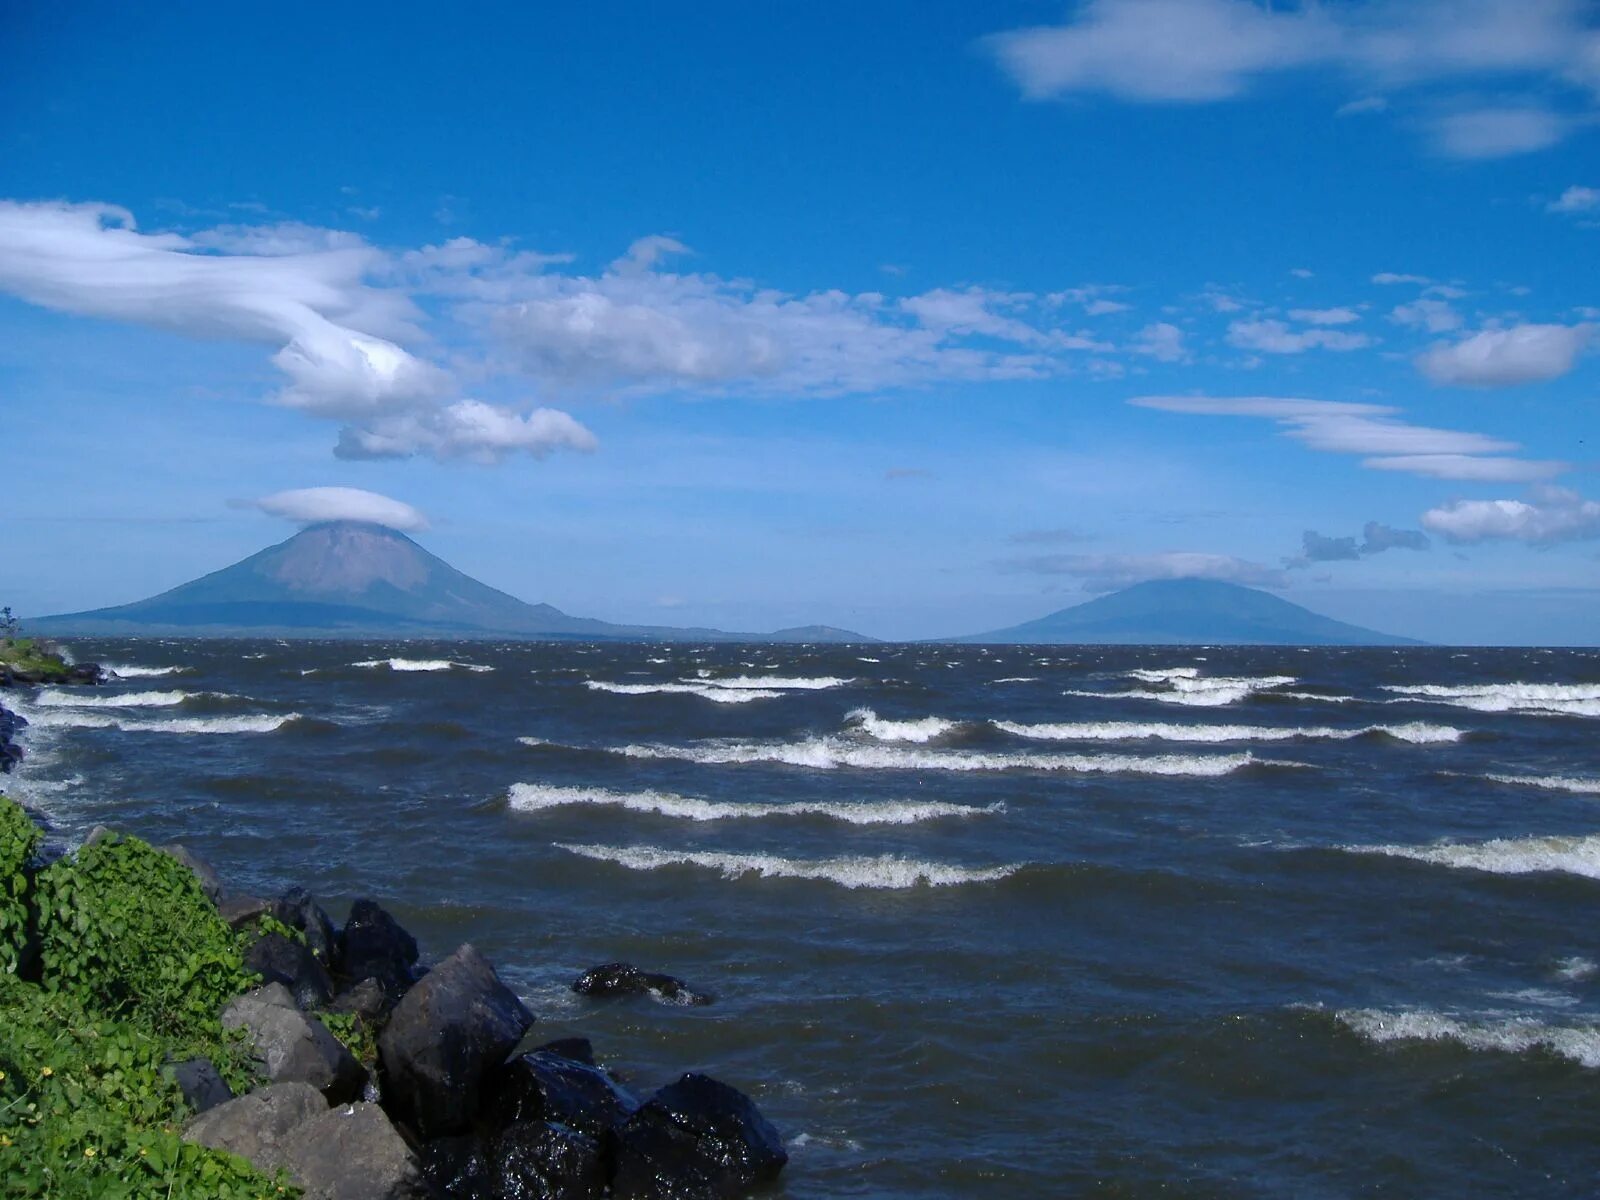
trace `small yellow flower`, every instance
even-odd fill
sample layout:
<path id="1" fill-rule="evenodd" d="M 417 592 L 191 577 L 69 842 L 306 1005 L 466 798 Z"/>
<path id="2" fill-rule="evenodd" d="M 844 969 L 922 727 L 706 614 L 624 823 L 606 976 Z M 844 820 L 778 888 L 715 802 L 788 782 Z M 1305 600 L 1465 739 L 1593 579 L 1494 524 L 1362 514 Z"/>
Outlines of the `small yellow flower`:
<path id="1" fill-rule="evenodd" d="M 6 1078 L 4 1071 L 0 1071 L 0 1082 L 4 1082 Z"/>
<path id="2" fill-rule="evenodd" d="M 85 1147 L 83 1154 L 86 1159 L 91 1159 L 95 1157 L 96 1153 L 95 1149 L 92 1147 Z"/>
<path id="3" fill-rule="evenodd" d="M 41 1071 L 41 1077 L 48 1078 L 54 1075 L 53 1067 L 45 1066 Z"/>
<path id="4" fill-rule="evenodd" d="M 148 1154 L 148 1149 L 145 1147 L 141 1147 L 138 1152 L 140 1157 L 146 1157 Z"/>
<path id="5" fill-rule="evenodd" d="M 11 1139 L 6 1135 L 0 1134 L 0 1148 L 8 1148 L 13 1144 Z"/>

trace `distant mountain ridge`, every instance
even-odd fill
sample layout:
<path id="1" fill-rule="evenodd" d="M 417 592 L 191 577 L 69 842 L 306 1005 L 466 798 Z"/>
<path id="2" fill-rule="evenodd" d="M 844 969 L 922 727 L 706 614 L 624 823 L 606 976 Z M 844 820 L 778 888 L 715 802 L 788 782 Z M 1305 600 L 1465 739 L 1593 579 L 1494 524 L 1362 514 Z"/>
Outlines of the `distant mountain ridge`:
<path id="1" fill-rule="evenodd" d="M 731 633 L 717 629 L 617 624 L 570 615 L 547 604 L 530 604 L 463 574 L 394 529 L 360 522 L 333 521 L 310 525 L 287 540 L 222 569 L 145 600 L 102 609 L 31 619 L 27 626 L 44 633 L 237 635 L 265 633 L 310 636 L 516 637 L 608 640 L 873 642 L 878 639 L 826 626 L 804 626 L 768 634 Z"/>
<path id="2" fill-rule="evenodd" d="M 939 640 L 958 643 L 1041 644 L 1389 645 L 1419 645 L 1423 643 L 1334 620 L 1260 590 L 1208 579 L 1150 580 L 1025 623 L 995 631 Z"/>

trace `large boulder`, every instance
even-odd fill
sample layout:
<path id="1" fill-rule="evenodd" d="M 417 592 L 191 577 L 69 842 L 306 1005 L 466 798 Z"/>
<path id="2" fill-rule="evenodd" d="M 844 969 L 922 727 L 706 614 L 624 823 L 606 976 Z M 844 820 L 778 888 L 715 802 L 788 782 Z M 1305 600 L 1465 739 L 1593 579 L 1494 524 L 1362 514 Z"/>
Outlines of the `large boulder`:
<path id="1" fill-rule="evenodd" d="M 171 843 L 157 848 L 187 868 L 195 876 L 207 898 L 215 904 L 219 901 L 224 891 L 222 881 L 213 867 L 180 843 Z"/>
<path id="2" fill-rule="evenodd" d="M 273 983 L 234 999 L 223 1011 L 220 1022 L 227 1029 L 244 1029 L 271 1082 L 301 1081 L 319 1090 L 330 1102 L 340 1103 L 361 1097 L 368 1078 L 365 1071 L 352 1055 L 316 1018 L 300 1011 L 292 994 L 280 983 Z"/>
<path id="3" fill-rule="evenodd" d="M 315 955 L 325 963 L 332 963 L 336 945 L 335 932 L 330 918 L 304 888 L 294 886 L 273 902 L 271 915 L 282 924 L 304 934 L 307 945 Z"/>
<path id="4" fill-rule="evenodd" d="M 497 1128 L 519 1123 L 554 1122 L 571 1127 L 603 1142 L 613 1127 L 624 1122 L 639 1106 L 639 1101 L 598 1068 L 548 1051 L 537 1051 L 516 1057 L 494 1071 L 485 1084 L 482 1105 L 483 1121 Z"/>
<path id="5" fill-rule="evenodd" d="M 261 976 L 265 984 L 279 983 L 289 989 L 299 1007 L 309 1010 L 325 1006 L 332 997 L 333 985 L 326 969 L 307 944 L 275 932 L 263 935 L 250 945 L 243 958 L 245 968 Z"/>
<path id="6" fill-rule="evenodd" d="M 517 1123 L 499 1132 L 490 1143 L 487 1161 L 491 1196 L 511 1200 L 599 1200 L 606 1188 L 607 1172 L 601 1145 L 596 1138 L 559 1124 L 538 1121 Z"/>
<path id="7" fill-rule="evenodd" d="M 397 999 L 416 981 L 419 953 L 417 943 L 386 910 L 370 899 L 359 899 L 354 902 L 340 938 L 339 974 L 350 984 L 357 984 L 369 978 L 377 980 L 392 998 Z"/>
<path id="8" fill-rule="evenodd" d="M 424 1140 L 467 1131 L 477 1112 L 480 1082 L 506 1059 L 534 1018 L 475 948 L 466 944 L 424 976 L 397 1005 L 379 1039 L 379 1057 L 391 1110 Z"/>
<path id="9" fill-rule="evenodd" d="M 294 1182 L 304 1189 L 304 1200 L 422 1200 L 429 1195 L 416 1158 L 377 1104 L 357 1103 L 325 1111 L 292 1129 L 281 1142 L 287 1165 Z"/>
<path id="10" fill-rule="evenodd" d="M 233 1099 L 233 1092 L 209 1059 L 201 1057 L 166 1064 L 162 1071 L 176 1082 L 191 1110 L 201 1114 Z"/>
<path id="11" fill-rule="evenodd" d="M 775 1180 L 788 1159 L 781 1138 L 748 1098 L 737 1090 L 701 1074 L 691 1073 L 662 1089 L 616 1130 L 616 1160 L 611 1195 L 618 1200 L 725 1200 L 742 1195 L 755 1185 Z"/>
<path id="12" fill-rule="evenodd" d="M 711 995 L 697 992 L 675 977 L 655 972 L 646 972 L 631 964 L 618 962 L 600 965 L 585 972 L 572 984 L 572 990 L 580 994 L 597 997 L 648 994 L 659 1000 L 686 1005 L 709 1005 L 715 1000 Z"/>
<path id="13" fill-rule="evenodd" d="M 192 1119 L 183 1130 L 184 1140 L 240 1156 L 269 1173 L 287 1165 L 284 1143 L 288 1135 L 297 1127 L 327 1110 L 327 1102 L 316 1088 L 299 1081 L 272 1084 L 210 1109 Z"/>

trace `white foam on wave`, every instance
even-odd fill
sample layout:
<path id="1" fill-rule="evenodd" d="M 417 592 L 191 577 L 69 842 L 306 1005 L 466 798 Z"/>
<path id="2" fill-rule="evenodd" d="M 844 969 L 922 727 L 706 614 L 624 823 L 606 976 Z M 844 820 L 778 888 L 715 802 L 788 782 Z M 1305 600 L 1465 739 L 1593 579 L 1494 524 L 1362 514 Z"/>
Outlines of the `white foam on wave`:
<path id="1" fill-rule="evenodd" d="M 1522 1014 L 1488 1013 L 1464 1016 L 1425 1010 L 1348 1009 L 1335 1012 L 1335 1018 L 1360 1036 L 1378 1043 L 1409 1041 L 1454 1042 L 1472 1050 L 1520 1053 L 1541 1049 L 1590 1068 L 1600 1067 L 1600 1027 L 1589 1025 L 1555 1025 Z"/>
<path id="2" fill-rule="evenodd" d="M 1038 682 L 1038 677 L 1004 677 L 992 681 L 993 684 L 1022 683 Z"/>
<path id="3" fill-rule="evenodd" d="M 680 760 L 712 765 L 770 763 L 821 769 L 836 768 L 967 771 L 1034 770 L 1100 774 L 1139 774 L 1165 776 L 1219 777 L 1258 762 L 1251 753 L 1205 756 L 1054 755 L 921 750 L 898 746 L 874 746 L 836 737 L 817 737 L 798 742 L 717 742 L 688 746 L 634 744 L 615 748 L 615 752 L 634 758 Z"/>
<path id="4" fill-rule="evenodd" d="M 1138 669 L 1130 670 L 1127 674 L 1144 682 L 1163 682 L 1179 678 L 1192 679 L 1199 677 L 1199 669 L 1195 667 L 1176 667 L 1160 669 Z"/>
<path id="5" fill-rule="evenodd" d="M 593 680 L 584 680 L 584 686 L 592 690 L 624 695 L 677 694 L 695 695 L 719 703 L 746 703 L 759 700 L 779 698 L 783 693 L 773 690 L 721 688 L 704 684 L 680 683 L 627 684 Z"/>
<path id="6" fill-rule="evenodd" d="M 1571 777 L 1551 775 L 1537 776 L 1527 776 L 1504 774 L 1489 774 L 1483 777 L 1497 783 L 1520 785 L 1587 795 L 1600 795 L 1600 779 Z"/>
<path id="7" fill-rule="evenodd" d="M 158 719 L 146 718 L 70 709 L 48 709 L 27 713 L 31 723 L 47 728 L 116 729 L 120 731 L 183 734 L 227 734 L 272 732 L 301 717 L 298 713 Z"/>
<path id="8" fill-rule="evenodd" d="M 975 807 L 934 801 L 828 802 L 797 802 L 762 804 L 724 802 L 655 791 L 621 792 L 595 787 L 572 787 L 519 783 L 509 789 L 509 806 L 519 811 L 537 811 L 570 806 L 604 806 L 700 822 L 778 817 L 820 816 L 855 825 L 908 825 L 942 818 L 967 817 L 1004 812 L 1003 803 Z"/>
<path id="9" fill-rule="evenodd" d="M 730 689 L 824 690 L 846 685 L 854 681 L 848 678 L 832 677 L 737 676 L 722 678 L 706 678 L 705 682 L 714 687 Z"/>
<path id="10" fill-rule="evenodd" d="M 1505 712 L 1600 717 L 1600 684 L 1542 684 L 1513 682 L 1458 685 L 1384 685 L 1382 689 L 1401 698 L 1396 702 L 1439 703 L 1484 712 Z"/>
<path id="11" fill-rule="evenodd" d="M 1470 869 L 1499 874 L 1518 874 L 1542 872 L 1561 872 L 1600 879 L 1600 836 L 1560 836 L 1496 839 L 1475 843 L 1440 843 L 1426 846 L 1368 845 L 1342 847 L 1350 852 L 1387 855 L 1462 869 Z"/>
<path id="12" fill-rule="evenodd" d="M 848 713 L 845 719 L 846 723 L 867 736 L 882 741 L 926 743 L 954 730 L 959 723 L 952 720 L 932 716 L 918 719 L 900 720 L 881 718 L 871 708 L 859 708 Z"/>
<path id="13" fill-rule="evenodd" d="M 116 693 L 77 692 L 45 688 L 35 697 L 33 703 L 45 707 L 100 708 L 165 707 L 180 704 L 192 694 L 181 690 Z"/>
<path id="14" fill-rule="evenodd" d="M 1164 672 L 1144 672 L 1143 675 L 1158 676 L 1145 681 L 1166 684 L 1166 690 L 1133 689 L 1117 692 L 1098 692 L 1070 690 L 1063 694 L 1101 699 L 1110 698 L 1144 699 L 1192 707 L 1221 707 L 1240 702 L 1261 691 L 1293 683 L 1297 680 L 1291 676 L 1235 677 L 1200 677 L 1196 674 L 1182 674 L 1177 672 L 1194 670 L 1190 668 L 1175 668 Z"/>
<path id="15" fill-rule="evenodd" d="M 904 889 L 922 886 L 934 887 L 997 881 L 1014 873 L 1021 864 L 990 868 L 970 868 L 903 858 L 891 855 L 814 860 L 792 859 L 771 855 L 671 850 L 652 846 L 627 847 L 557 843 L 557 848 L 581 857 L 610 862 L 635 870 L 653 870 L 677 866 L 693 866 L 712 870 L 731 880 L 747 876 L 825 881 L 853 889 Z"/>
<path id="16" fill-rule="evenodd" d="M 117 664 L 102 664 L 103 669 L 121 678 L 156 677 L 185 672 L 188 668 L 181 666 L 152 666 Z"/>
<path id="17" fill-rule="evenodd" d="M 385 659 L 363 660 L 350 665 L 363 668 L 384 668 L 398 672 L 428 672 L 461 669 L 479 673 L 493 671 L 493 666 L 472 664 L 450 660 L 427 660 L 396 657 Z"/>
<path id="18" fill-rule="evenodd" d="M 999 730 L 1033 740 L 1098 741 L 1152 740 L 1204 743 L 1220 743 L 1242 741 L 1347 740 L 1378 733 L 1415 744 L 1440 744 L 1460 741 L 1464 731 L 1452 727 L 1415 722 L 1395 725 L 1379 725 L 1348 729 L 1325 727 L 1276 727 L 1230 724 L 1202 725 L 1126 722 L 1052 723 L 1029 724 L 997 720 L 990 723 Z"/>

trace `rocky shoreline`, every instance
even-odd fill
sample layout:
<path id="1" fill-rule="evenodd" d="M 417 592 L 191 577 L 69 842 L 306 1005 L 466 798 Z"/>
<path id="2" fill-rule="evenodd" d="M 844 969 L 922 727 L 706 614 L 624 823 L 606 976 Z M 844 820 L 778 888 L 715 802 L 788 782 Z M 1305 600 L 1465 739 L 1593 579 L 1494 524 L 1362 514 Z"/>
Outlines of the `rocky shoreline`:
<path id="1" fill-rule="evenodd" d="M 14 952 L 0 958 L 1 1024 L 25 987 L 45 996 L 80 982 L 54 942 L 62 937 L 50 894 L 93 895 L 72 874 L 152 879 L 180 864 L 178 893 L 191 893 L 204 912 L 198 919 L 236 955 L 228 987 L 220 1011 L 199 1019 L 248 1054 L 244 1086 L 230 1087 L 223 1068 L 204 1055 L 168 1052 L 161 1072 L 180 1093 L 189 1114 L 170 1126 L 188 1144 L 230 1154 L 316 1200 L 411 1200 L 452 1196 L 472 1200 L 733 1200 L 776 1180 L 788 1160 L 782 1139 L 746 1095 L 708 1076 L 690 1072 L 641 1099 L 602 1066 L 586 1038 L 540 1039 L 538 1020 L 470 943 L 426 967 L 414 938 L 376 901 L 358 898 L 339 927 L 311 894 L 294 887 L 272 900 L 231 892 L 211 868 L 180 845 L 155 847 L 99 828 L 75 852 L 47 865 L 36 855 L 42 836 L 14 803 L 0 796 L 0 818 L 24 825 L 25 858 L 10 881 L 14 909 L 26 919 L 0 920 L 0 952 L 10 935 Z M 574 992 L 597 997 L 651 994 L 697 1005 L 713 1000 L 670 976 L 610 962 L 573 981 Z M 0 770 L 21 761 L 24 719 L 0 706 Z M 131 902 L 158 911 L 175 897 L 144 893 Z M 112 1016 L 123 1011 L 98 991 L 87 1001 Z M 73 669 L 85 684 L 105 678 L 93 664 Z M 0 1157 L 13 1145 L 0 1104 Z M 0 1034 L 0 1093 L 7 1085 L 5 1038 Z M 116 914 L 89 912 L 72 917 L 80 927 Z M 139 949 L 117 945 L 112 957 Z"/>

